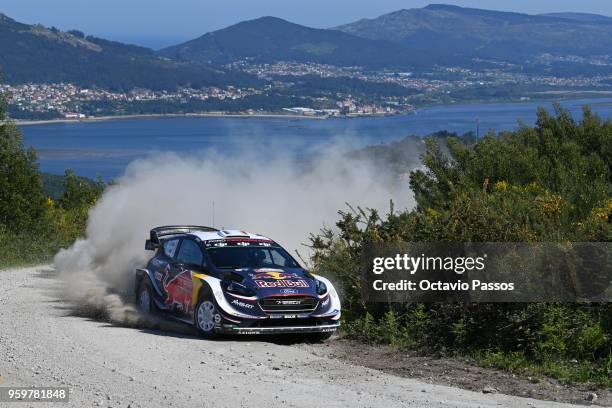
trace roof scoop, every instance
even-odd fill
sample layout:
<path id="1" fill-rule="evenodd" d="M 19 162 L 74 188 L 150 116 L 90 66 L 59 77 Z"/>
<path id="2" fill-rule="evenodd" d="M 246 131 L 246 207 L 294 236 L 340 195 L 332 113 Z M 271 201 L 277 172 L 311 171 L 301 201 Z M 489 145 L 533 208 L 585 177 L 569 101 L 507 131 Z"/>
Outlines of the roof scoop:
<path id="1" fill-rule="evenodd" d="M 248 238 L 252 235 L 251 234 L 245 231 L 241 230 L 221 230 L 216 233 L 223 238 L 234 237 L 241 237 Z"/>

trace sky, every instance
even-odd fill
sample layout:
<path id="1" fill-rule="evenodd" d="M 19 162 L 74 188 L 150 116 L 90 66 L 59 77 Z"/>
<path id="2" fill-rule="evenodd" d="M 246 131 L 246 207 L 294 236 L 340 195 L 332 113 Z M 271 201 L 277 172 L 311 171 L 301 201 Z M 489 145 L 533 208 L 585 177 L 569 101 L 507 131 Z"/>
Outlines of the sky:
<path id="1" fill-rule="evenodd" d="M 565 11 L 594 13 L 612 16 L 612 1 L 606 0 L 433 0 L 426 1 L 416 0 L 245 0 L 103 0 L 1 0 L 0 12 L 24 23 L 40 23 L 47 26 L 54 26 L 62 30 L 77 29 L 88 34 L 119 41 L 159 48 L 195 38 L 203 34 L 241 21 L 269 15 L 283 18 L 296 23 L 319 28 L 327 28 L 365 18 L 370 18 L 401 9 L 422 7 L 431 3 L 441 3 L 496 10 L 523 12 L 531 14 Z"/>

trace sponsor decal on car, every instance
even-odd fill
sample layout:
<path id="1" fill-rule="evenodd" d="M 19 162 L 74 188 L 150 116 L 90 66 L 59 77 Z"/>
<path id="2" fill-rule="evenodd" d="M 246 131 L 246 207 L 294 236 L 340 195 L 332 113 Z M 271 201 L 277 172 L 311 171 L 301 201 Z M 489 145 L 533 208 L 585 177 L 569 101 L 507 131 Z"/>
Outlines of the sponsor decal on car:
<path id="1" fill-rule="evenodd" d="M 289 279 L 293 279 L 300 278 L 299 274 L 286 272 L 280 269 L 264 268 L 254 269 L 255 273 L 253 277 L 255 279 L 273 279 L 278 280 Z"/>
<path id="2" fill-rule="evenodd" d="M 274 302 L 278 305 L 299 305 L 301 304 L 301 300 L 277 300 Z"/>
<path id="3" fill-rule="evenodd" d="M 281 292 L 279 293 L 284 294 L 296 294 L 299 292 L 295 289 L 283 289 L 279 291 Z"/>
<path id="4" fill-rule="evenodd" d="M 243 238 L 241 237 L 233 238 L 229 238 L 211 239 L 203 242 L 204 246 L 208 247 L 213 246 L 217 247 L 224 246 L 232 245 L 241 246 L 262 246 L 267 247 L 272 246 L 273 241 L 268 239 L 250 238 Z"/>
<path id="5" fill-rule="evenodd" d="M 192 298 L 193 284 L 190 271 L 184 270 L 172 278 L 168 279 L 169 275 L 164 278 L 167 279 L 163 282 L 163 286 L 167 294 L 165 304 L 171 307 L 176 308 L 184 312 L 190 312 L 192 307 Z"/>
<path id="6" fill-rule="evenodd" d="M 261 288 L 289 287 L 293 287 L 306 288 L 310 286 L 308 282 L 302 279 L 296 280 L 279 280 L 273 281 L 255 280 L 256 285 Z"/>
<path id="7" fill-rule="evenodd" d="M 310 316 L 307 314 L 271 314 L 268 316 L 272 319 L 286 319 L 303 318 L 307 318 Z"/>
<path id="8" fill-rule="evenodd" d="M 254 307 L 253 305 L 245 302 L 240 301 L 237 299 L 236 299 L 231 302 L 231 303 L 240 307 L 251 309 Z"/>

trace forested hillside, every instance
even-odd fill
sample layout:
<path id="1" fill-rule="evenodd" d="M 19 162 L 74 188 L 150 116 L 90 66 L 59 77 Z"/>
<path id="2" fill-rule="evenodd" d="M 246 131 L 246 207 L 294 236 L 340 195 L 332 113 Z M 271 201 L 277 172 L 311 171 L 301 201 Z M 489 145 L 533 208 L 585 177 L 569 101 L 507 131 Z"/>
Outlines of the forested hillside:
<path id="1" fill-rule="evenodd" d="M 130 90 L 137 87 L 142 87 L 155 90 L 162 89 L 173 89 L 180 86 L 187 86 L 198 88 L 205 86 L 220 86 L 228 84 L 238 85 L 256 82 L 250 76 L 238 73 L 228 73 L 218 68 L 175 61 L 157 56 L 153 50 L 137 46 L 123 44 L 86 35 L 79 31 L 63 32 L 55 28 L 48 28 L 41 25 L 27 25 L 0 14 L 0 68 L 3 81 L 11 84 L 26 83 L 51 83 L 66 82 L 88 87 L 95 86 L 113 90 Z"/>
<path id="2" fill-rule="evenodd" d="M 570 13 L 561 13 L 550 15 L 534 15 L 468 8 L 441 4 L 433 4 L 426 7 L 400 10 L 370 19 L 364 19 L 337 27 L 341 31 L 368 39 L 391 41 L 404 46 L 408 52 L 415 54 L 424 53 L 432 58 L 429 62 L 448 66 L 455 65 L 471 67 L 482 66 L 491 60 L 509 62 L 530 71 L 568 75 L 584 74 L 586 68 L 600 72 L 612 72 L 609 65 L 596 64 L 595 60 L 602 56 L 610 56 L 612 48 L 612 26 L 608 17 Z"/>

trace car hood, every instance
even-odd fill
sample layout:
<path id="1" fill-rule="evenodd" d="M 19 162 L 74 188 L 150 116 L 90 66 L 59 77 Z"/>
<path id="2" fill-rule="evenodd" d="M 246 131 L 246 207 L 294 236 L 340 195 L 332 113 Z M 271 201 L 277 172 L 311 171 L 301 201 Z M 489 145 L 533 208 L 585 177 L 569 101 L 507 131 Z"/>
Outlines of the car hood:
<path id="1" fill-rule="evenodd" d="M 257 291 L 261 296 L 286 295 L 307 295 L 316 296 L 316 280 L 302 268 L 243 268 L 241 269 L 234 269 L 232 272 L 241 276 L 243 280 L 242 283 L 246 286 Z"/>

